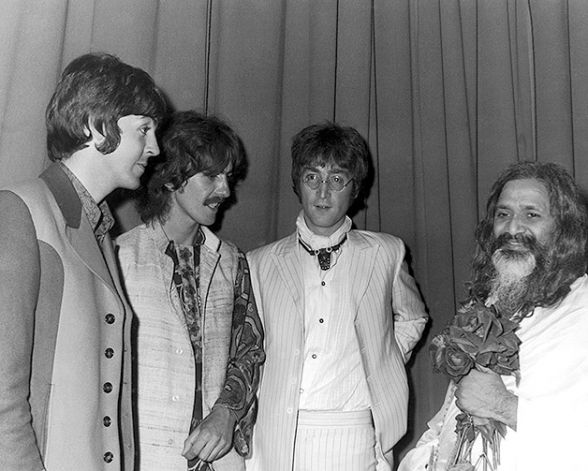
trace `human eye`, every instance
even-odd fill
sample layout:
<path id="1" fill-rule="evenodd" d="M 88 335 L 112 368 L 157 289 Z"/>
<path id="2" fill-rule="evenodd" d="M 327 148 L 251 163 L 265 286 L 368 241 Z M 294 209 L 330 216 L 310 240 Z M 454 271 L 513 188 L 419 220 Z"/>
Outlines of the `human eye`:
<path id="1" fill-rule="evenodd" d="M 527 214 L 527 218 L 532 219 L 537 219 L 542 217 L 542 216 L 539 212 L 533 211 L 529 211 Z"/>
<path id="2" fill-rule="evenodd" d="M 331 182 L 338 185 L 343 185 L 345 182 L 345 178 L 341 175 L 332 175 L 330 178 Z"/>
<path id="3" fill-rule="evenodd" d="M 318 174 L 314 173 L 306 173 L 303 178 L 304 178 L 304 180 L 310 183 L 313 183 L 319 180 L 319 178 Z"/>
<path id="4" fill-rule="evenodd" d="M 152 128 L 150 125 L 143 125 L 145 126 L 141 126 L 139 130 L 142 135 L 146 136 Z"/>
<path id="5" fill-rule="evenodd" d="M 508 211 L 507 211 L 503 209 L 497 209 L 495 213 L 495 219 L 504 219 L 508 217 L 509 215 Z"/>

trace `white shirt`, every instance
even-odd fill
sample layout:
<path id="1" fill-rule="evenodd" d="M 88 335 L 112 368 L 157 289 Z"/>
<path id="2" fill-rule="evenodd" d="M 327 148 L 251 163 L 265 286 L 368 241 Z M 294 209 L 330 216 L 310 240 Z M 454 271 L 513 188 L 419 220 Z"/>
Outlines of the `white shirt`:
<path id="1" fill-rule="evenodd" d="M 350 266 L 344 242 L 339 249 L 331 254 L 331 267 L 327 270 L 321 270 L 316 256 L 311 256 L 304 248 L 299 247 L 302 264 L 304 287 L 304 319 L 305 337 L 304 360 L 299 408 L 309 410 L 325 410 L 348 411 L 364 410 L 370 408 L 369 393 L 360 355 L 354 324 L 355 309 L 346 288 L 349 284 Z M 340 242 L 351 227 L 351 220 L 347 217 L 345 223 L 330 237 L 322 237 L 310 232 L 301 213 L 297 221 L 299 236 L 314 250 L 335 245 Z"/>

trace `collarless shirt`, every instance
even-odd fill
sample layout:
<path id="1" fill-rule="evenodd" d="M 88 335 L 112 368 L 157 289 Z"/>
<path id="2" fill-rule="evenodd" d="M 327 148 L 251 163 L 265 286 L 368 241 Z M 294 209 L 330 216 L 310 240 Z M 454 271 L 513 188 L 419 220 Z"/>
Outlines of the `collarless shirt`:
<path id="1" fill-rule="evenodd" d="M 370 408 L 369 393 L 359 351 L 359 346 L 355 332 L 354 321 L 356 309 L 349 295 L 351 282 L 350 265 L 350 252 L 351 241 L 347 240 L 339 249 L 332 254 L 331 269 L 321 270 L 316 256 L 311 256 L 300 246 L 299 250 L 304 284 L 304 316 L 305 340 L 303 374 L 301 383 L 299 408 L 307 410 L 324 410 L 347 411 L 362 410 Z M 315 235 L 314 241 L 308 241 L 306 231 L 310 232 L 301 214 L 298 219 L 299 235 L 314 249 L 326 247 L 338 243 L 349 230 L 351 223 L 350 219 L 330 237 L 322 241 Z"/>

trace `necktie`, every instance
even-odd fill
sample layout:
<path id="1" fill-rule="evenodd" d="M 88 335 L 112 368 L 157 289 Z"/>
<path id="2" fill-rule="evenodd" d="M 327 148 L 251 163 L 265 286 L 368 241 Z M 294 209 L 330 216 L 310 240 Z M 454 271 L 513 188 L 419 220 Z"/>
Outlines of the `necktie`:
<path id="1" fill-rule="evenodd" d="M 338 250 L 347 238 L 346 234 L 341 241 L 337 244 L 330 247 L 320 249 L 316 250 L 311 249 L 302 239 L 299 239 L 300 245 L 312 256 L 317 256 L 321 270 L 328 270 L 330 267 L 331 257 L 331 253 Z"/>

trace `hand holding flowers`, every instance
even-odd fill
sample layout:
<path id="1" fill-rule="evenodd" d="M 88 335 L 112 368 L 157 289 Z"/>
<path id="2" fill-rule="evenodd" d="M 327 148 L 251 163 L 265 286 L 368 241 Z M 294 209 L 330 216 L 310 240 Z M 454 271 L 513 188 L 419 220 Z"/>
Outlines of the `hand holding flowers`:
<path id="1" fill-rule="evenodd" d="M 492 306 L 486 306 L 477 300 L 470 300 L 461 307 L 450 324 L 439 335 L 434 338 L 430 347 L 434 370 L 447 375 L 457 385 L 467 374 L 462 388 L 456 387 L 457 404 L 464 400 L 471 401 L 466 404 L 461 404 L 465 410 L 484 410 L 488 403 L 488 395 L 472 400 L 469 391 L 479 390 L 479 386 L 470 384 L 482 382 L 486 384 L 484 389 L 493 388 L 497 391 L 505 387 L 499 375 L 517 375 L 519 366 L 518 348 L 521 343 L 515 332 L 518 327 L 518 323 L 500 316 Z M 499 458 L 499 440 L 506 433 L 505 423 L 512 425 L 506 417 L 486 411 L 488 417 L 500 417 L 500 420 L 481 421 L 466 412 L 457 416 L 456 432 L 458 437 L 451 469 L 456 471 L 456 466 L 471 466 L 471 448 L 477 436 L 482 435 L 482 444 L 485 451 L 484 456 L 488 457 L 488 449 L 492 451 L 492 469 L 496 468 Z M 465 395 L 463 389 L 468 391 Z"/>

